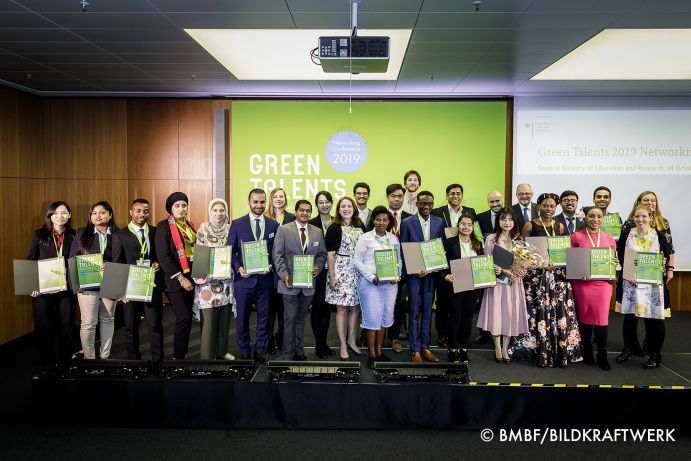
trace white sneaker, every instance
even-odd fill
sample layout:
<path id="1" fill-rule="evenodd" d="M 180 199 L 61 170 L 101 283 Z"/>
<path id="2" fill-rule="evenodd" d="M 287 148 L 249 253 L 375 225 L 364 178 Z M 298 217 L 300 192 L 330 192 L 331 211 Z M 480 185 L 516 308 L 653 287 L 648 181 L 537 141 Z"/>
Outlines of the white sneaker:
<path id="1" fill-rule="evenodd" d="M 230 353 L 226 353 L 223 357 L 224 359 L 229 360 L 235 360 L 235 356 L 234 356 Z"/>

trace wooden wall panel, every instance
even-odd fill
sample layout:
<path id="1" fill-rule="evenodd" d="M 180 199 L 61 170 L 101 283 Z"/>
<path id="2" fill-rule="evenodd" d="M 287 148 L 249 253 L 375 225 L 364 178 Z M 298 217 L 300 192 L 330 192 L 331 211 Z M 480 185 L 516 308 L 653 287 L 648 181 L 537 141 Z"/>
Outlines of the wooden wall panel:
<path id="1" fill-rule="evenodd" d="M 128 100 L 127 105 L 127 145 L 128 179 L 178 179 L 178 147 L 179 143 L 178 128 L 178 100 Z"/>
<path id="2" fill-rule="evenodd" d="M 207 207 L 212 198 L 212 182 L 209 180 L 187 180 L 181 179 L 179 182 L 180 190 L 186 193 L 189 199 L 189 218 L 197 227 L 203 222 L 208 221 L 208 216 Z"/>
<path id="3" fill-rule="evenodd" d="M 134 198 L 145 198 L 150 202 L 151 208 L 151 215 L 149 220 L 151 224 L 156 224 L 167 217 L 167 213 L 165 209 L 165 202 L 167 198 L 171 193 L 179 190 L 178 179 L 170 179 L 166 180 L 128 180 L 129 201 L 131 202 Z"/>
<path id="4" fill-rule="evenodd" d="M 43 152 L 45 156 L 46 168 L 46 177 L 59 176 L 66 178 L 79 178 L 88 175 L 92 177 L 103 177 L 104 172 L 95 169 L 92 154 L 94 142 L 93 123 L 89 104 L 83 100 L 58 100 L 44 100 L 44 141 Z"/>
<path id="5" fill-rule="evenodd" d="M 196 179 L 201 180 L 212 179 L 212 169 L 214 130 L 213 102 L 204 100 L 198 101 L 179 101 L 179 179 Z"/>
<path id="6" fill-rule="evenodd" d="M 38 98 L 31 95 L 18 93 L 17 119 L 19 135 L 19 152 L 21 158 L 19 176 L 25 178 L 45 178 L 47 175 L 45 167 L 46 163 L 46 156 L 44 153 L 44 124 L 43 101 Z"/>
<path id="7" fill-rule="evenodd" d="M 127 132 L 127 102 L 123 100 L 95 100 L 90 102 L 89 108 L 93 119 L 93 155 L 96 163 L 95 167 L 103 172 L 103 175 L 96 176 L 111 179 L 128 179 Z"/>
<path id="8" fill-rule="evenodd" d="M 18 131 L 17 112 L 19 93 L 5 89 L 0 88 L 0 154 L 2 161 L 0 161 L 0 177 L 19 177 L 20 161 Z"/>

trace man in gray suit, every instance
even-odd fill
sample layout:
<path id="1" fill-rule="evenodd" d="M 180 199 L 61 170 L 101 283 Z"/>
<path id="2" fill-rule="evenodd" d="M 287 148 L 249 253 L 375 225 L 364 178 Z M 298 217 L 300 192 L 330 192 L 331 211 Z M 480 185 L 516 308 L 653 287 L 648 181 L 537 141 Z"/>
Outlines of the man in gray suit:
<path id="1" fill-rule="evenodd" d="M 306 200 L 298 200 L 295 206 L 296 221 L 279 226 L 274 242 L 273 251 L 273 259 L 278 281 L 277 292 L 283 296 L 284 312 L 284 326 L 283 359 L 288 360 L 307 360 L 303 347 L 305 319 L 314 294 L 314 288 L 294 287 L 292 282 L 293 272 L 293 257 L 297 255 L 310 255 L 314 256 L 312 274 L 314 279 L 324 267 L 326 259 L 326 250 L 322 231 L 308 222 L 312 212 L 312 207 L 310 202 Z"/>

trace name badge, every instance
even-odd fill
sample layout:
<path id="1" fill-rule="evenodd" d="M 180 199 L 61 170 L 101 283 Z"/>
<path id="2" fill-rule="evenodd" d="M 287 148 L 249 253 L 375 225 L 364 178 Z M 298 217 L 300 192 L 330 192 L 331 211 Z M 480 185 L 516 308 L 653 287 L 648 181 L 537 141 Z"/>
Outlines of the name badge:
<path id="1" fill-rule="evenodd" d="M 313 242 L 312 246 L 317 247 L 318 247 L 319 243 L 320 242 Z"/>
<path id="2" fill-rule="evenodd" d="M 272 233 L 270 235 L 269 233 L 269 238 L 274 238 L 274 235 L 276 234 Z"/>
<path id="3" fill-rule="evenodd" d="M 151 261 L 148 259 L 144 259 L 142 260 L 138 260 L 136 265 L 138 266 L 151 267 Z"/>

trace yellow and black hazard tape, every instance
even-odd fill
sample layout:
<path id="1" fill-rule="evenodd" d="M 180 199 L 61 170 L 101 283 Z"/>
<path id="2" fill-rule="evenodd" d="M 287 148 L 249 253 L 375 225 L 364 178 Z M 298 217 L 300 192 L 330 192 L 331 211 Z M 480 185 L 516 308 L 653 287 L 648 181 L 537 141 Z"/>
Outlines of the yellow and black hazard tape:
<path id="1" fill-rule="evenodd" d="M 470 381 L 468 385 L 475 386 L 504 387 L 557 388 L 580 388 L 603 389 L 667 389 L 682 390 L 691 389 L 689 386 L 671 385 L 643 385 L 609 384 L 576 384 L 554 383 L 520 383 L 512 382 L 508 383 L 498 382 L 480 382 Z"/>

